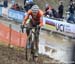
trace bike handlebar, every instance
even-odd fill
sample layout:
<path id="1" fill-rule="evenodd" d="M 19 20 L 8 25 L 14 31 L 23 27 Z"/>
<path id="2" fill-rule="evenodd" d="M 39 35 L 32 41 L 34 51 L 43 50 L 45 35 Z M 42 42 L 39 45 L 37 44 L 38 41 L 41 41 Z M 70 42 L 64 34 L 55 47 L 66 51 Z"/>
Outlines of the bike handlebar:
<path id="1" fill-rule="evenodd" d="M 21 26 L 22 31 L 24 34 L 24 28 L 34 29 L 39 27 L 35 26 L 37 27 L 29 27 L 22 25 Z"/>

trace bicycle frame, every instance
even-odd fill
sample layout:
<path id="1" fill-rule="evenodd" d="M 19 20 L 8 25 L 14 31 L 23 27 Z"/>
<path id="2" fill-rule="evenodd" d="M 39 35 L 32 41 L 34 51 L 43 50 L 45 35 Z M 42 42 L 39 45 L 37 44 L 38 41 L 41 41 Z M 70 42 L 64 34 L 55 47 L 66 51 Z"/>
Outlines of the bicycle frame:
<path id="1" fill-rule="evenodd" d="M 36 44 L 38 40 L 38 31 L 39 31 L 37 27 L 33 27 L 31 28 L 30 29 L 29 36 L 27 38 L 26 50 L 25 54 L 26 52 L 26 60 L 28 60 L 28 54 L 27 56 L 28 52 L 27 53 L 28 49 L 28 46 L 27 48 L 28 44 L 30 45 L 29 49 L 30 47 L 30 54 L 31 52 L 34 60 L 34 53 L 35 53 L 34 49 L 39 47 L 36 45 L 38 44 Z M 26 26 L 25 28 L 27 28 Z M 30 37 L 30 41 L 29 39 Z M 29 44 L 28 42 L 29 40 Z M 36 30 L 35 31 L 35 29 L 36 29 Z M 22 29 L 22 31 L 23 31 L 23 30 Z M 33 52 L 33 53 L 32 54 L 32 52 Z"/>
<path id="2" fill-rule="evenodd" d="M 31 49 L 33 53 L 32 56 L 33 54 L 33 60 L 36 61 L 36 57 L 38 57 L 34 54 L 38 53 L 38 44 L 39 40 L 38 42 L 39 37 L 38 39 L 39 32 L 38 34 L 39 29 L 37 27 L 35 31 L 32 30 L 32 39 L 33 37 L 32 42 L 32 48 Z"/>

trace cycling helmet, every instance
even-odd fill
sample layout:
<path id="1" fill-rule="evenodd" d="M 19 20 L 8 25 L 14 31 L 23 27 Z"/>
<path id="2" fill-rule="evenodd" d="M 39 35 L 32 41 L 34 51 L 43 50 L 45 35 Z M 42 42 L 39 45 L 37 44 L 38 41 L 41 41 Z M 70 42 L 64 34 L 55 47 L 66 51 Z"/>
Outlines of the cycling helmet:
<path id="1" fill-rule="evenodd" d="M 40 10 L 39 9 L 38 5 L 33 5 L 31 9 L 32 11 L 32 13 L 36 13 Z"/>

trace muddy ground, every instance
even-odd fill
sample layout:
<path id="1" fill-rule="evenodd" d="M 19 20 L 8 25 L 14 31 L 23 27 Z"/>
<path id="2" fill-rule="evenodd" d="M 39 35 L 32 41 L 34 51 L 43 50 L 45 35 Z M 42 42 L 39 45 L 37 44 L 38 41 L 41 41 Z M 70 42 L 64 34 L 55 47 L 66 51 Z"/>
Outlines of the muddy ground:
<path id="1" fill-rule="evenodd" d="M 31 60 L 32 61 L 26 61 L 25 58 L 25 49 L 23 48 L 16 48 L 18 47 L 11 48 L 5 45 L 0 45 L 0 64 L 35 64 L 35 62 Z M 39 59 L 38 64 L 60 64 L 58 62 L 60 61 L 56 61 L 51 58 L 45 57 L 47 56 L 39 55 Z"/>

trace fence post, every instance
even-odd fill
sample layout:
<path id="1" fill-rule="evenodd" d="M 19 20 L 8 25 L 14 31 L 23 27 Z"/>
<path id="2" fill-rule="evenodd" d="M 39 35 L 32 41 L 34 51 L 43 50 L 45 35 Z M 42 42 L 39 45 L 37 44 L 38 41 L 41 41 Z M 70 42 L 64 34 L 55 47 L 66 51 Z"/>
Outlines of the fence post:
<path id="1" fill-rule="evenodd" d="M 11 30 L 12 32 L 11 27 L 12 27 L 10 23 L 9 25 L 9 42 L 8 46 L 10 47 L 11 43 Z"/>
<path id="2" fill-rule="evenodd" d="M 21 31 L 19 31 L 20 36 L 19 43 L 19 47 L 21 47 Z"/>

